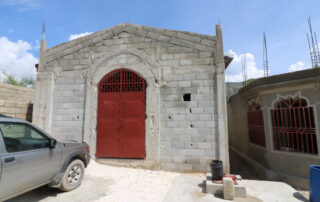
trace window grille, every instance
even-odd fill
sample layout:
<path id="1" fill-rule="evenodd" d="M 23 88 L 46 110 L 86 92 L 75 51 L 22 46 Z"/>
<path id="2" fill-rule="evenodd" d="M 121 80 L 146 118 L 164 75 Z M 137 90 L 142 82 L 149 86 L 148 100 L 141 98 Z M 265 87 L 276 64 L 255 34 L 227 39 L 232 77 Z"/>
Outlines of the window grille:
<path id="1" fill-rule="evenodd" d="M 99 84 L 99 89 L 100 93 L 121 92 L 140 92 L 145 90 L 145 82 L 143 78 L 142 78 L 134 72 L 130 70 L 126 69 L 120 69 L 111 72 L 104 77 Z"/>
<path id="2" fill-rule="evenodd" d="M 294 98 L 290 97 L 286 99 L 280 98 L 276 103 L 274 107 L 271 111 L 272 119 L 273 143 L 275 150 L 312 154 L 318 154 L 318 150 L 316 134 L 316 130 L 314 116 L 314 112 L 313 107 L 310 107 L 305 99 L 299 98 L 299 95 Z"/>

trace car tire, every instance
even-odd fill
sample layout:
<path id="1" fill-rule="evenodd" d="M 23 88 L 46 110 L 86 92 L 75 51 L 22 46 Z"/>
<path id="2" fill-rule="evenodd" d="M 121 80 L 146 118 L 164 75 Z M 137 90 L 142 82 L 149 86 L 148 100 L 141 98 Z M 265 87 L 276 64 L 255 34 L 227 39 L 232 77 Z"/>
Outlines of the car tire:
<path id="1" fill-rule="evenodd" d="M 82 180 L 84 175 L 85 168 L 84 164 L 81 160 L 77 159 L 75 160 L 73 160 L 68 166 L 65 172 L 61 182 L 61 186 L 59 188 L 60 190 L 65 191 L 70 191 L 80 186 Z"/>

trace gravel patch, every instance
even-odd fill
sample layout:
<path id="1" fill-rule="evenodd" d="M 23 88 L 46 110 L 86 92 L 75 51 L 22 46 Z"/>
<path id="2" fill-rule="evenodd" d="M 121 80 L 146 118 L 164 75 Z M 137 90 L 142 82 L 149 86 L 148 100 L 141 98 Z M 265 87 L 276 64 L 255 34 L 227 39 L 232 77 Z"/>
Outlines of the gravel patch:
<path id="1" fill-rule="evenodd" d="M 113 184 L 106 191 L 105 196 L 100 198 L 95 201 L 103 202 L 107 201 L 114 202 L 134 201 L 147 202 L 153 201 L 154 202 L 163 201 L 165 196 L 172 184 L 175 178 L 181 174 L 171 172 L 146 170 L 137 168 L 114 167 L 112 166 L 102 165 L 92 161 L 91 167 L 86 174 L 96 178 L 113 179 Z"/>
<path id="2" fill-rule="evenodd" d="M 133 201 L 146 202 L 159 202 L 164 200 L 166 194 L 173 183 L 175 177 L 179 176 L 179 173 L 160 171 L 154 171 L 135 168 L 116 167 L 97 163 L 95 161 L 91 161 L 85 172 L 85 176 L 81 185 L 81 186 L 74 190 L 69 192 L 63 192 L 59 190 L 45 186 L 29 192 L 6 202 L 54 202 L 71 202 L 75 201 L 80 202 L 94 201 L 101 202 L 129 202 Z"/>

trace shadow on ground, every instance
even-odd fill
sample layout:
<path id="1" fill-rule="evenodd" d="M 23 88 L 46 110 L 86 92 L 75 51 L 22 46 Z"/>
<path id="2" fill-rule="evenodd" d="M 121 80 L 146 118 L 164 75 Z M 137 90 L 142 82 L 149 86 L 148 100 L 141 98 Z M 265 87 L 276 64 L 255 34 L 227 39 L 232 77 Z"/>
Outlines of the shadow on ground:
<path id="1" fill-rule="evenodd" d="M 21 202 L 28 201 L 33 202 L 40 201 L 49 197 L 57 197 L 57 195 L 63 193 L 63 192 L 58 189 L 51 188 L 47 186 L 42 186 L 44 187 L 41 187 L 32 191 L 26 193 L 15 198 L 5 201 L 6 202 Z"/>
<path id="2" fill-rule="evenodd" d="M 235 174 L 242 175 L 240 176 L 244 179 L 255 180 L 268 180 L 260 174 L 254 171 L 249 164 L 248 164 L 240 158 L 237 155 L 233 150 L 231 150 L 229 151 L 230 159 L 230 172 L 231 174 Z"/>
<path id="3" fill-rule="evenodd" d="M 309 202 L 309 201 L 304 195 L 299 192 L 295 192 L 293 195 L 295 198 L 304 202 Z"/>
<path id="4" fill-rule="evenodd" d="M 72 191 L 68 192 L 64 192 L 57 189 L 46 186 L 41 187 L 32 191 L 26 193 L 17 197 L 6 201 L 7 202 L 36 202 L 40 201 L 45 202 L 58 202 L 75 201 L 80 202 L 89 201 L 93 201 L 98 199 L 106 195 L 108 188 L 113 182 L 112 180 L 109 180 L 87 176 L 86 176 L 81 185 L 76 189 Z"/>
<path id="5" fill-rule="evenodd" d="M 240 158 L 238 156 L 233 150 L 230 150 L 229 154 L 230 156 L 230 173 L 235 174 L 239 174 L 244 179 L 253 180 L 272 181 L 277 181 L 275 180 L 271 180 L 266 178 L 262 175 L 258 173 L 247 163 Z M 293 192 L 293 197 L 298 200 L 305 202 L 308 202 L 308 196 L 307 196 L 309 192 L 304 190 L 304 191 L 301 190 L 294 193 Z M 252 198 L 251 197 L 250 201 L 259 201 Z M 236 200 L 234 201 L 243 201 L 240 199 Z"/>

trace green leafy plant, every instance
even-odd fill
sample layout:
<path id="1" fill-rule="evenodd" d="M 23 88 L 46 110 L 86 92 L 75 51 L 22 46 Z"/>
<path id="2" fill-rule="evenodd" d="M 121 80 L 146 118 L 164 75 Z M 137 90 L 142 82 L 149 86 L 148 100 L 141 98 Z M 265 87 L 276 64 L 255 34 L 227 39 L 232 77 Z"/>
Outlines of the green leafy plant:
<path id="1" fill-rule="evenodd" d="M 247 80 L 247 84 L 253 83 L 252 82 L 256 79 L 252 78 Z"/>
<path id="2" fill-rule="evenodd" d="M 35 81 L 33 77 L 23 77 L 20 79 L 16 78 L 14 75 L 6 73 L 5 71 L 2 71 L 3 78 L 2 79 L 2 83 L 10 84 L 10 85 L 26 87 L 30 88 L 34 88 Z"/>

